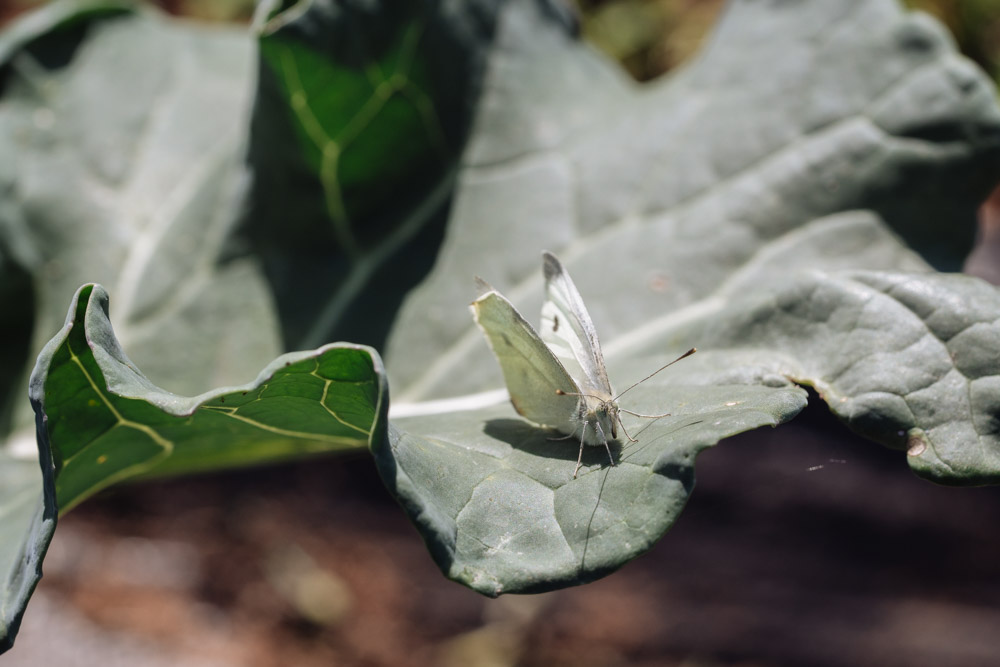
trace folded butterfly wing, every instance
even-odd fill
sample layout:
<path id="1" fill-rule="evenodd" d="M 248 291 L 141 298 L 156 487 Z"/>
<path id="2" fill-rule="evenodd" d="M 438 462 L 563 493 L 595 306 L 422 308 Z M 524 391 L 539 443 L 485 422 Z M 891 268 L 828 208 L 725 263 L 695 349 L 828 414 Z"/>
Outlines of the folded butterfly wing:
<path id="1" fill-rule="evenodd" d="M 578 427 L 579 396 L 559 395 L 558 391 L 579 394 L 579 389 L 571 376 L 535 331 L 506 298 L 494 290 L 489 290 L 472 303 L 471 307 L 475 320 L 483 331 L 500 365 L 512 403 L 519 414 L 537 424 L 553 427 L 564 433 L 573 433 Z"/>
<path id="2" fill-rule="evenodd" d="M 546 299 L 542 308 L 541 337 L 580 387 L 581 393 L 599 397 L 603 400 L 610 400 L 613 395 L 596 330 L 577 289 L 559 260 L 551 253 L 543 252 L 543 268 L 546 286 Z"/>

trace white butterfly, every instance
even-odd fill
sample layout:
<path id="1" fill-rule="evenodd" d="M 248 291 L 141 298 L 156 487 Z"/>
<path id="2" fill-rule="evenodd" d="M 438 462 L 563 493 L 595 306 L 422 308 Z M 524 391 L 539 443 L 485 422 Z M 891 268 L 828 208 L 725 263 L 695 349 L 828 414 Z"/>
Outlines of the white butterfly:
<path id="1" fill-rule="evenodd" d="M 481 295 L 471 306 L 475 320 L 482 329 L 501 367 L 513 406 L 518 413 L 536 424 L 552 428 L 567 435 L 562 440 L 579 436 L 580 450 L 573 478 L 577 478 L 585 445 L 605 445 L 612 466 L 616 465 L 608 443 L 617 439 L 619 425 L 629 441 L 636 442 L 626 431 L 620 417 L 620 412 L 648 418 L 658 418 L 670 415 L 643 415 L 620 408 L 616 402 L 621 395 L 673 363 L 694 353 L 694 348 L 616 396 L 612 390 L 595 328 L 576 287 L 558 259 L 550 253 L 543 252 L 543 268 L 546 286 L 546 299 L 542 308 L 542 330 L 541 338 L 506 298 L 482 280 L 477 278 Z"/>

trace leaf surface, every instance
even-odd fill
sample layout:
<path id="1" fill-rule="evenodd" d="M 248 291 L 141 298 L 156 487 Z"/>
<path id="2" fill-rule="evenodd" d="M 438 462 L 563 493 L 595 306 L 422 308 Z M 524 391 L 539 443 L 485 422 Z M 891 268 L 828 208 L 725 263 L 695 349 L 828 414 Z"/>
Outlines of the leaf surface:
<path id="1" fill-rule="evenodd" d="M 44 348 L 32 376 L 31 396 L 36 412 L 44 416 L 46 437 L 53 451 L 58 499 L 61 513 L 110 483 L 141 475 L 160 475 L 279 460 L 307 453 L 366 447 L 375 428 L 385 393 L 380 362 L 375 352 L 362 346 L 334 344 L 312 351 L 284 354 L 269 364 L 252 384 L 218 389 L 188 399 L 153 386 L 124 354 L 113 334 L 108 316 L 108 295 L 99 285 L 80 288 L 62 332 Z"/>
<path id="2" fill-rule="evenodd" d="M 321 0 L 267 16 L 260 23 L 261 76 L 255 105 L 249 157 L 254 176 L 247 229 L 281 313 L 282 332 L 289 347 L 313 347 L 327 340 L 353 340 L 381 347 L 402 297 L 429 271 L 443 234 L 460 154 L 469 129 L 497 9 L 492 3 L 462 3 L 445 9 L 432 2 L 347 4 Z"/>
<path id="3" fill-rule="evenodd" d="M 0 506 L 5 520 L 0 569 L 6 576 L 0 646 L 9 646 L 35 583 L 55 519 L 54 479 L 39 468 L 35 418 L 23 394 L 34 357 L 63 322 L 67 298 L 82 284 L 99 279 L 116 292 L 116 332 L 145 371 L 175 392 L 197 393 L 208 387 L 244 382 L 281 352 L 270 296 L 254 262 L 234 251 L 232 240 L 245 176 L 243 164 L 251 75 L 252 40 L 241 29 L 210 29 L 174 21 L 126 2 L 66 1 L 50 3 L 0 32 L 0 200 L 0 310 L 5 334 L 0 381 L 5 441 Z M 62 480 L 69 496 L 88 492 L 94 485 L 70 474 Z M 42 468 L 51 469 L 43 451 Z"/>
<path id="4" fill-rule="evenodd" d="M 667 315 L 633 339 L 635 353 L 659 348 L 658 340 L 695 337 L 709 347 L 753 350 L 756 356 L 780 361 L 782 374 L 815 388 L 833 411 L 854 430 L 889 447 L 907 450 L 907 461 L 916 474 L 940 483 L 957 485 L 1000 484 L 1000 294 L 995 287 L 975 278 L 960 275 L 871 272 L 812 273 L 797 276 L 794 282 L 718 304 L 718 309 L 687 321 Z"/>
<path id="5" fill-rule="evenodd" d="M 255 261 L 237 250 L 233 241 L 245 179 L 246 124 L 251 87 L 253 42 L 241 29 L 207 29 L 169 19 L 152 10 L 123 11 L 122 3 L 61 2 L 3 32 L 3 104 L 0 108 L 0 151 L 11 157 L 0 166 L 3 268 L 27 273 L 32 282 L 34 315 L 17 326 L 30 328 L 32 357 L 62 324 L 67 300 L 82 283 L 101 282 L 116 296 L 116 333 L 146 372 L 173 391 L 194 394 L 208 387 L 244 381 L 281 352 L 272 303 Z M 33 39 L 22 37 L 24 22 L 34 27 Z M 30 422 L 30 410 L 15 421 L 19 428 Z"/>
<path id="6" fill-rule="evenodd" d="M 4 504 L 16 519 L 3 522 L 11 545 L 24 544 L 20 551 L 0 552 L 15 563 L 4 594 L 13 616 L 4 619 L 11 642 L 26 601 L 40 574 L 40 564 L 55 525 L 55 518 L 96 492 L 112 484 L 142 476 L 161 475 L 272 462 L 315 453 L 365 448 L 384 436 L 387 393 L 381 361 L 372 349 L 350 344 L 331 344 L 313 351 L 288 353 L 271 362 L 251 384 L 217 389 L 194 397 L 182 397 L 154 386 L 123 353 L 108 320 L 108 295 L 102 287 L 89 285 L 78 290 L 61 331 L 43 348 L 30 381 L 30 397 L 36 413 L 45 491 L 18 476 Z"/>
<path id="7" fill-rule="evenodd" d="M 960 57 L 937 23 L 888 1 L 765 3 L 733 1 L 702 52 L 684 69 L 649 85 L 636 85 L 585 46 L 546 3 L 511 1 L 502 8 L 472 135 L 464 155 L 444 243 L 429 277 L 406 297 L 385 354 L 393 381 L 395 426 L 388 447 L 375 452 L 384 478 L 407 508 L 446 574 L 486 594 L 544 589 L 593 580 L 645 550 L 675 521 L 693 485 L 696 452 L 742 430 L 789 419 L 801 409 L 803 396 L 789 381 L 814 386 L 851 428 L 886 445 L 908 449 L 914 471 L 940 483 L 973 484 L 998 481 L 994 353 L 996 289 L 978 281 L 935 274 L 959 266 L 972 241 L 974 209 L 1000 176 L 1000 116 L 991 82 Z M 594 318 L 612 377 L 621 387 L 694 345 L 700 353 L 632 392 L 646 411 L 675 414 L 653 424 L 622 451 L 656 452 L 651 461 L 611 468 L 594 449 L 589 473 L 570 481 L 576 446 L 550 442 L 505 405 L 486 406 L 502 383 L 496 362 L 461 304 L 474 298 L 471 275 L 480 275 L 501 290 L 531 322 L 541 306 L 540 251 L 551 250 L 563 258 Z"/>
<path id="8" fill-rule="evenodd" d="M 611 467 L 603 446 L 587 447 L 578 479 L 573 479 L 579 442 L 527 423 L 508 404 L 396 420 L 386 443 L 374 448 L 380 471 L 421 530 L 438 565 L 450 577 L 486 595 L 538 592 L 586 582 L 604 576 L 651 547 L 676 520 L 694 487 L 694 459 L 700 451 L 731 435 L 766 425 L 774 426 L 796 415 L 806 404 L 806 392 L 781 376 L 736 353 L 712 352 L 697 355 L 629 392 L 620 402 L 623 408 L 646 414 L 672 413 L 655 421 L 623 414 L 625 428 L 638 442 L 623 439 L 612 448 L 617 465 Z M 646 357 L 619 368 L 636 380 L 663 363 L 657 357 Z"/>
<path id="9" fill-rule="evenodd" d="M 240 119 L 248 103 L 251 40 L 235 32 L 201 30 L 144 13 L 85 23 L 68 55 L 21 34 L 0 45 L 5 79 L 0 138 L 19 162 L 1 164 L 6 293 L 40 280 L 33 346 L 52 333 L 68 289 L 96 278 L 114 286 L 118 334 L 139 364 L 128 362 L 111 330 L 101 289 L 82 292 L 65 330 L 40 359 L 35 392 L 43 415 L 43 482 L 11 484 L 12 527 L 28 547 L 10 541 L 8 595 L 22 609 L 60 509 L 119 479 L 279 458 L 306 449 L 370 445 L 384 479 L 406 508 L 446 574 L 486 594 L 536 591 L 593 580 L 648 549 L 675 521 L 693 487 L 693 457 L 730 434 L 792 418 L 806 398 L 795 382 L 814 385 L 851 427 L 887 445 L 908 448 L 915 471 L 937 481 L 960 484 L 996 482 L 995 290 L 981 283 L 934 273 L 959 266 L 971 241 L 974 208 L 1000 175 L 1000 116 L 990 82 L 959 55 L 938 25 L 887 0 L 781 3 L 734 0 L 701 55 L 671 77 L 640 87 L 583 44 L 562 4 L 537 0 L 443 6 L 433 3 L 351 5 L 319 0 L 266 16 L 260 25 L 260 75 L 249 145 Z M 639 442 L 622 442 L 613 468 L 600 448 L 588 448 L 586 473 L 571 481 L 577 445 L 551 441 L 496 398 L 501 375 L 466 310 L 475 273 L 492 281 L 533 321 L 542 301 L 538 254 L 545 248 L 563 257 L 594 317 L 615 386 L 625 386 L 694 344 L 699 354 L 627 394 L 622 407 L 672 417 L 625 422 Z M 145 380 L 138 367 L 180 394 L 243 380 L 280 350 L 279 330 L 287 345 L 312 347 L 335 336 L 385 345 L 397 401 L 395 423 L 385 431 L 383 398 L 352 414 L 353 400 L 331 406 L 315 355 L 346 355 L 383 382 L 378 357 L 365 347 L 323 348 L 252 384 L 184 399 Z M 237 226 L 245 149 L 253 176 L 249 212 Z M 360 439 L 348 414 L 371 416 L 370 438 Z M 24 481 L 31 465 L 4 469 Z M 331 429 L 298 428 L 284 418 Z"/>

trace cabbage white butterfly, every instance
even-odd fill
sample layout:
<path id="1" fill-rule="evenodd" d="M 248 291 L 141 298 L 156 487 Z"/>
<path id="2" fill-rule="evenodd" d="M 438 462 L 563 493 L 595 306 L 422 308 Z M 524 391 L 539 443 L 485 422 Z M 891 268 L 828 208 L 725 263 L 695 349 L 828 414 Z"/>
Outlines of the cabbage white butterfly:
<path id="1" fill-rule="evenodd" d="M 549 252 L 543 252 L 543 268 L 546 296 L 542 309 L 541 337 L 506 298 L 488 284 L 477 277 L 480 295 L 471 305 L 474 319 L 483 331 L 501 367 L 513 407 L 519 414 L 538 425 L 550 427 L 565 435 L 564 439 L 580 437 L 580 449 L 573 478 L 577 478 L 585 445 L 605 445 L 611 465 L 615 465 L 608 441 L 617 439 L 619 425 L 629 441 L 636 442 L 626 431 L 619 412 L 647 418 L 660 418 L 668 415 L 643 415 L 618 407 L 617 400 L 626 392 L 670 365 L 694 353 L 694 348 L 617 395 L 612 390 L 595 328 L 577 289 L 559 260 Z"/>

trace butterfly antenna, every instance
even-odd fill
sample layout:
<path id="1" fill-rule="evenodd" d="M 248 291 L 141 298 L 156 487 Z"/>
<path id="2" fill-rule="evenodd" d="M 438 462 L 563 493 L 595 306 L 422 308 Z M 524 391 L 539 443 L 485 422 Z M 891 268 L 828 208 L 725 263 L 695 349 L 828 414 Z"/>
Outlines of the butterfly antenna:
<path id="1" fill-rule="evenodd" d="M 636 382 L 615 396 L 613 400 L 616 401 L 623 395 L 635 387 L 651 378 L 663 370 L 672 365 L 693 354 L 697 351 L 696 348 L 692 348 L 677 358 L 661 367 L 646 377 Z"/>
<path id="2" fill-rule="evenodd" d="M 604 400 L 600 397 L 595 395 L 581 393 L 571 392 L 566 392 L 560 389 L 556 389 L 555 392 L 557 395 L 590 397 L 600 401 Z"/>

